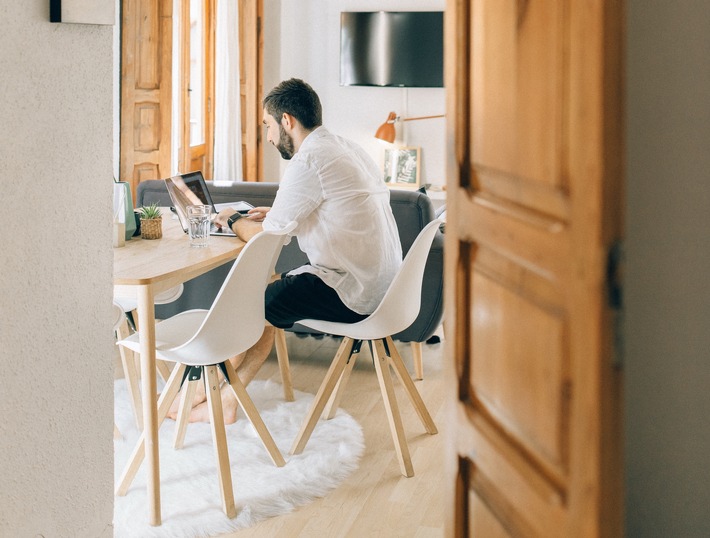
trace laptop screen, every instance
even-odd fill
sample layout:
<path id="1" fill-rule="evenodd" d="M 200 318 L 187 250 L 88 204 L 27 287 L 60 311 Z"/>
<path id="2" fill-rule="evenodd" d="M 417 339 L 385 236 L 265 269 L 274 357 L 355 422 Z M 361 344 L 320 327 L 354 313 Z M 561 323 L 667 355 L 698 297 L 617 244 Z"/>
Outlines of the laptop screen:
<path id="1" fill-rule="evenodd" d="M 187 206 L 192 205 L 209 205 L 214 209 L 214 205 L 207 189 L 205 181 L 200 171 L 184 174 L 165 179 L 165 183 L 179 219 L 184 230 L 188 230 L 187 211 Z"/>
<path id="2" fill-rule="evenodd" d="M 187 206 L 192 205 L 210 205 L 214 213 L 218 211 L 214 204 L 201 171 L 196 171 L 185 174 L 178 175 L 164 180 L 169 194 L 182 227 L 185 232 L 188 232 Z M 212 224 L 210 231 L 211 235 L 221 235 L 234 236 L 234 233 L 229 228 L 219 228 Z M 253 206 L 243 201 L 226 204 L 220 204 L 220 206 L 227 205 L 239 211 L 245 211 Z"/>

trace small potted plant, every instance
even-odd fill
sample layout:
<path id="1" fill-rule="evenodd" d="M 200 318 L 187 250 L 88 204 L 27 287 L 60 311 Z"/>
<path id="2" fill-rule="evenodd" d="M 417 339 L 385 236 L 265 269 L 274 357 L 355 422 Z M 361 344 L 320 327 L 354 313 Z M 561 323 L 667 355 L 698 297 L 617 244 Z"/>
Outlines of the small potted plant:
<path id="1" fill-rule="evenodd" d="M 161 211 L 156 202 L 153 204 L 139 208 L 138 211 L 140 216 L 141 226 L 141 237 L 144 239 L 160 239 L 162 236 L 162 220 Z"/>

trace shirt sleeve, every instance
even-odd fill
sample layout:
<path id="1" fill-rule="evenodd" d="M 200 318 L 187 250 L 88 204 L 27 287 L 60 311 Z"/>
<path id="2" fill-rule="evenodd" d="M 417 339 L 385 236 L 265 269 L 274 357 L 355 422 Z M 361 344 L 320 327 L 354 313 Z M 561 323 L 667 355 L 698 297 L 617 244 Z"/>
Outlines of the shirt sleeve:
<path id="1" fill-rule="evenodd" d="M 282 229 L 292 221 L 296 221 L 299 225 L 304 222 L 313 211 L 319 206 L 323 199 L 323 192 L 319 177 L 314 168 L 295 156 L 288 166 L 281 181 L 272 207 L 263 222 L 263 230 L 275 230 Z"/>

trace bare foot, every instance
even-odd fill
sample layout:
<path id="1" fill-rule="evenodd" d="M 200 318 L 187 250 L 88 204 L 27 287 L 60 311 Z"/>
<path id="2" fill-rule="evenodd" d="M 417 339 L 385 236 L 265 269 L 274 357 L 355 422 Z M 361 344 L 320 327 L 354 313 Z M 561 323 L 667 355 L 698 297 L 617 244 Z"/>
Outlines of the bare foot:
<path id="1" fill-rule="evenodd" d="M 194 397 L 190 409 L 193 409 L 201 404 L 206 402 L 206 396 L 204 383 L 201 379 L 197 384 Z M 179 392 L 167 413 L 167 417 L 174 420 L 177 420 L 181 394 Z M 241 353 L 231 358 L 230 361 L 235 369 L 243 362 L 246 353 Z"/>
<path id="2" fill-rule="evenodd" d="M 238 403 L 234 394 L 229 386 L 225 385 L 221 390 L 221 398 L 224 423 L 229 424 L 236 423 Z M 210 423 L 210 418 L 209 407 L 207 401 L 193 407 L 189 419 L 190 422 L 203 422 Z"/>
<path id="3" fill-rule="evenodd" d="M 242 382 L 245 386 L 253 379 L 266 359 L 274 344 L 274 326 L 266 325 L 260 340 L 246 352 L 237 355 L 230 359 L 230 363 L 237 372 Z M 211 422 L 205 392 L 204 384 L 200 382 L 197 387 L 190 414 L 189 422 Z M 227 385 L 223 385 L 221 393 L 225 425 L 236 422 L 238 403 L 232 389 Z M 170 409 L 167 416 L 176 420 L 179 406 L 179 397 L 177 397 Z"/>
<path id="4" fill-rule="evenodd" d="M 207 401 L 204 387 L 204 384 L 201 379 L 197 384 L 191 408 L 193 408 Z M 181 393 L 178 393 L 173 402 L 167 414 L 167 417 L 173 420 L 177 420 L 180 401 L 181 399 Z M 186 384 L 182 386 L 185 388 Z"/>

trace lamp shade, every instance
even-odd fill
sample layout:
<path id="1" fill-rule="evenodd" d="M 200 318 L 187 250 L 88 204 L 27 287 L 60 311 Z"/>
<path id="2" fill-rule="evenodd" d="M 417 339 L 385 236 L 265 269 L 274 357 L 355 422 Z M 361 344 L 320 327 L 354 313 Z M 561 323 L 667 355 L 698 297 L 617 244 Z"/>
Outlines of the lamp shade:
<path id="1" fill-rule="evenodd" d="M 376 132 L 375 137 L 386 142 L 393 143 L 395 139 L 395 128 L 394 123 L 396 119 L 396 115 L 395 112 L 390 112 L 386 121 L 378 128 Z"/>
<path id="2" fill-rule="evenodd" d="M 437 118 L 442 118 L 446 116 L 442 115 L 437 115 L 403 118 L 398 117 L 395 112 L 390 112 L 386 121 L 376 131 L 375 137 L 386 142 L 393 143 L 396 137 L 395 126 L 395 122 L 399 121 L 403 122 Z"/>

